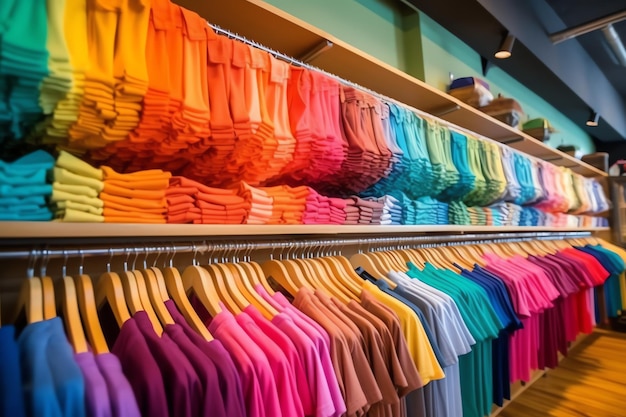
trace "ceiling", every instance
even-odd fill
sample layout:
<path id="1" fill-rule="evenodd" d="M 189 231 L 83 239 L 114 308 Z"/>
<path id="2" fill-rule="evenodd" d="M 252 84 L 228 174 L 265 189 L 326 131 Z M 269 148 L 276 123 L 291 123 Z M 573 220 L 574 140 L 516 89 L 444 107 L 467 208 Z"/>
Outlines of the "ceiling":
<path id="1" fill-rule="evenodd" d="M 552 43 L 550 35 L 626 9 L 625 0 L 524 0 L 446 0 L 442 1 L 422 0 L 401 0 L 406 4 L 425 13 L 469 45 L 492 64 L 498 66 L 546 100 L 568 117 L 582 126 L 594 139 L 599 148 L 626 143 L 626 67 L 620 66 L 601 31 L 597 30 L 557 44 Z M 511 33 L 517 38 L 511 58 L 502 61 L 492 57 L 507 33 Z M 589 128 L 584 125 L 592 109 L 599 113 L 601 117 L 599 127 Z M 626 46 L 626 20 L 613 25 L 622 41 Z"/>

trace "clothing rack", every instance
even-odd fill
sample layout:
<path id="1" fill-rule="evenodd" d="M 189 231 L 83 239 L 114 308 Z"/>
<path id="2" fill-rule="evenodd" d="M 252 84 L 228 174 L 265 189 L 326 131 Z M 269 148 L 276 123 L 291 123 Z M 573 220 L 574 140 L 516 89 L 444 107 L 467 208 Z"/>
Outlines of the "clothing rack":
<path id="1" fill-rule="evenodd" d="M 333 253 L 341 254 L 343 247 L 356 246 L 360 252 L 366 251 L 392 249 L 407 246 L 414 247 L 438 245 L 455 245 L 496 243 L 537 240 L 555 240 L 590 237 L 592 233 L 587 231 L 575 232 L 562 232 L 502 233 L 480 234 L 380 237 L 330 238 L 281 239 L 255 241 L 233 240 L 221 242 L 209 242 L 205 239 L 198 243 L 148 243 L 141 245 L 116 247 L 99 244 L 83 248 L 73 248 L 66 246 L 60 248 L 37 245 L 30 249 L 0 249 L 0 259 L 10 260 L 65 259 L 74 258 L 127 256 L 135 258 L 157 253 L 173 255 L 185 253 L 199 254 L 226 253 L 231 257 L 240 254 L 263 250 L 270 251 L 272 256 L 280 256 L 281 251 L 293 252 L 308 249 L 316 254 Z"/>
<path id="2" fill-rule="evenodd" d="M 451 113 L 460 109 L 460 105 L 454 105 L 441 110 L 437 115 L 431 114 L 419 109 L 413 107 L 353 82 L 292 57 L 238 34 L 223 28 L 213 23 L 207 22 L 208 25 L 217 33 L 242 42 L 264 51 L 272 55 L 276 58 L 296 66 L 319 72 L 343 84 L 368 93 L 381 100 L 389 102 L 408 109 L 425 119 L 430 119 L 440 124 L 464 134 L 494 143 L 499 146 L 503 147 L 510 143 L 520 140 L 524 140 L 523 136 L 509 137 L 505 143 L 501 143 L 492 139 L 462 127 L 438 117 Z M 543 161 L 542 159 L 531 155 L 525 154 L 525 156 L 537 161 Z"/>

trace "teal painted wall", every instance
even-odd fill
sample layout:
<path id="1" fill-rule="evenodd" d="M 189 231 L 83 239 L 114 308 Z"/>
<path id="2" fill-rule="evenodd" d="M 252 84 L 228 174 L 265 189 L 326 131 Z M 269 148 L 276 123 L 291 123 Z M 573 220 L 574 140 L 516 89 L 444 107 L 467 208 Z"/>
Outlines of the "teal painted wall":
<path id="1" fill-rule="evenodd" d="M 482 77 L 480 57 L 473 49 L 422 13 L 414 13 L 397 0 L 265 0 L 269 3 L 321 29 L 371 55 L 443 91 L 449 83 L 449 72 L 453 73 L 455 77 L 472 76 Z M 564 116 L 554 107 L 496 67 L 492 67 L 485 79 L 489 83 L 493 94 L 516 98 L 529 118 L 546 117 L 559 132 L 553 134 L 548 144 L 555 147 L 561 144 L 575 145 L 584 153 L 592 153 L 595 149 L 590 137 L 580 126 Z"/>
<path id="2" fill-rule="evenodd" d="M 453 73 L 454 77 L 477 76 L 487 81 L 494 96 L 498 94 L 516 99 L 520 104 L 526 115 L 523 121 L 538 117 L 546 117 L 558 132 L 553 133 L 547 144 L 554 147 L 564 144 L 577 146 L 583 154 L 595 152 L 595 146 L 591 138 L 580 126 L 561 114 L 557 109 L 497 67 L 493 65 L 485 78 L 482 74 L 480 55 L 459 39 L 443 28 L 427 16 L 420 12 L 420 22 L 424 60 L 425 82 L 445 92 L 450 81 L 449 74 Z"/>
<path id="3" fill-rule="evenodd" d="M 274 5 L 290 14 L 319 28 L 392 66 L 419 78 L 423 78 L 423 72 L 419 31 L 419 17 L 414 13 L 406 14 L 407 8 L 396 0 L 265 0 L 270 4 Z"/>

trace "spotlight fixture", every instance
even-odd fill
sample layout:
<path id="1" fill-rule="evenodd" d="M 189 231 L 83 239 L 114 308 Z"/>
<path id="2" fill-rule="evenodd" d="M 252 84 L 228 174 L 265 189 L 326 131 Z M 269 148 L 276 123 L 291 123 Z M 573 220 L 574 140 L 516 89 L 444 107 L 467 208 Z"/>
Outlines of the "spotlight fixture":
<path id="1" fill-rule="evenodd" d="M 500 46 L 497 52 L 494 53 L 495 58 L 502 59 L 506 59 L 512 56 L 512 51 L 516 38 L 512 34 L 508 33 L 505 37 Z"/>
<path id="2" fill-rule="evenodd" d="M 594 127 L 598 126 L 599 120 L 599 114 L 592 110 L 591 111 L 589 118 L 586 122 L 586 126 L 593 127 Z"/>

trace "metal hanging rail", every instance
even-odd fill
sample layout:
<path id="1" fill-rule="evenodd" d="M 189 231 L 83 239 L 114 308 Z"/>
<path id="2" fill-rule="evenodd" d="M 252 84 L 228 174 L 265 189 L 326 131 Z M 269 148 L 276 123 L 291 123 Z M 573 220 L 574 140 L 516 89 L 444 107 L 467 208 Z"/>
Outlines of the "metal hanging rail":
<path id="1" fill-rule="evenodd" d="M 205 240 L 186 243 L 148 243 L 138 246 L 103 245 L 95 244 L 81 248 L 50 245 L 36 245 L 29 249 L 0 249 L 0 259 L 18 260 L 41 258 L 49 259 L 127 256 L 146 256 L 151 254 L 164 253 L 174 254 L 191 253 L 203 254 L 221 252 L 251 252 L 264 250 L 275 251 L 288 250 L 316 249 L 321 253 L 333 249 L 333 253 L 341 253 L 342 247 L 355 246 L 362 250 L 376 250 L 382 247 L 391 249 L 409 245 L 457 245 L 479 243 L 494 243 L 536 240 L 553 240 L 589 237 L 592 232 L 582 231 L 580 232 L 534 232 L 450 235 L 407 236 L 358 238 L 334 238 L 280 239 L 253 241 L 244 238 L 239 240 L 235 238 L 225 242 L 209 242 Z"/>

